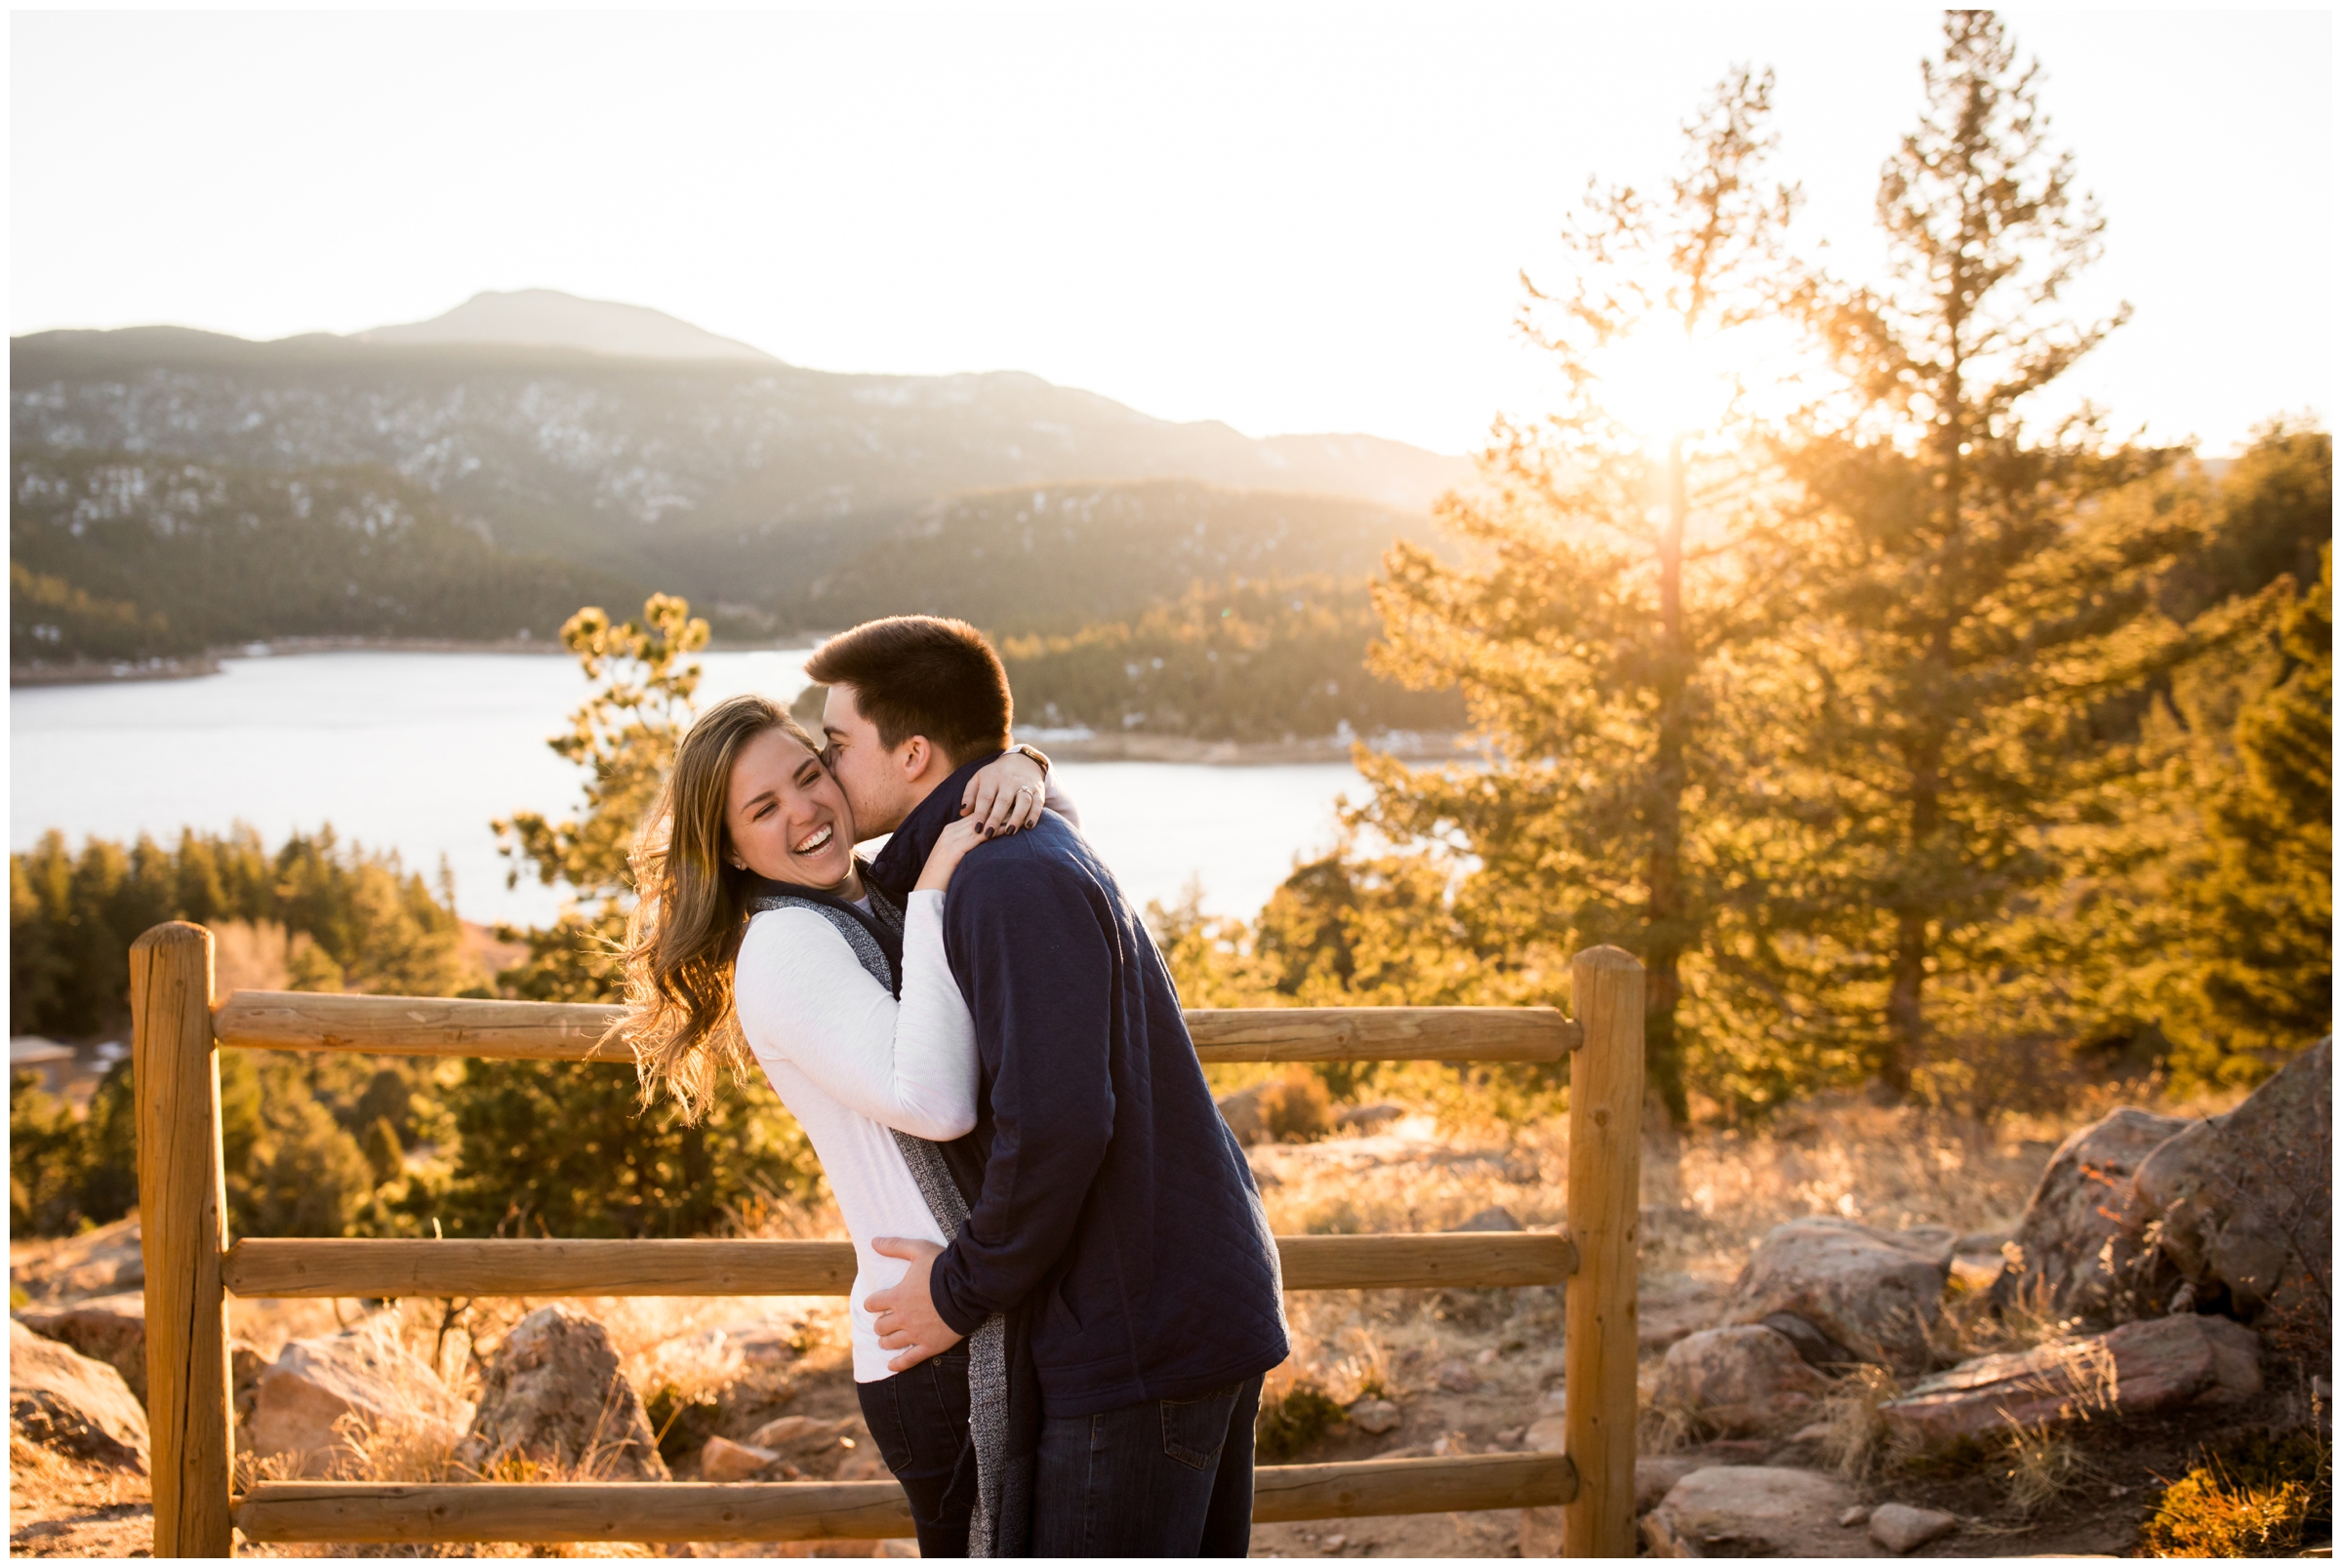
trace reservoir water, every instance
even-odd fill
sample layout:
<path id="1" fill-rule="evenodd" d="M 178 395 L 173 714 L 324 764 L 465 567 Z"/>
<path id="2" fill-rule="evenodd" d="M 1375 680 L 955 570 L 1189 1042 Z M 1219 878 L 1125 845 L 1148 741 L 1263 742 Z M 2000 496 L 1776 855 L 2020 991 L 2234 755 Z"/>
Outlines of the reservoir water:
<path id="1" fill-rule="evenodd" d="M 193 679 L 11 689 L 11 848 L 24 849 L 49 829 L 128 840 L 143 830 L 168 844 L 183 825 L 217 832 L 247 822 L 270 844 L 329 822 L 343 840 L 398 850 L 408 867 L 434 877 L 443 856 L 454 877 L 457 906 L 467 919 L 540 924 L 556 912 L 560 892 L 532 883 L 508 890 L 490 820 L 525 808 L 559 818 L 576 810 L 579 773 L 545 744 L 586 695 L 586 682 L 573 659 L 533 655 L 351 651 L 229 659 L 219 674 Z M 1363 796 L 1360 775 L 1347 763 L 1249 766 L 1068 761 L 1059 765 L 1091 838 L 1136 904 L 1176 902 L 1191 879 L 1200 883 L 1207 910 L 1251 917 L 1302 855 L 1331 846 L 1337 795 Z M 706 653 L 701 705 L 752 689 L 786 702 L 802 689 L 805 650 Z"/>

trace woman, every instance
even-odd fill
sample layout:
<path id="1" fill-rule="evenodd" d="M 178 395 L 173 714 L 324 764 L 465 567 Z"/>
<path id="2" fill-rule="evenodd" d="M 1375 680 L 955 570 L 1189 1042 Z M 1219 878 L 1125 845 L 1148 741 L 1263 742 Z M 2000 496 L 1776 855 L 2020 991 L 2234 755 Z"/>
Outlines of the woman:
<path id="1" fill-rule="evenodd" d="M 850 1309 L 856 1387 L 872 1437 L 909 1495 L 922 1555 L 987 1555 L 997 1543 L 1005 1487 L 1012 1530 L 1020 1492 L 996 1419 L 971 1429 L 970 1358 L 979 1365 L 977 1404 L 996 1418 L 1006 1406 L 1007 1326 L 995 1319 L 950 1352 L 895 1376 L 864 1301 L 900 1280 L 907 1263 L 872 1252 L 870 1241 L 886 1235 L 949 1243 L 973 1196 L 974 1163 L 941 1148 L 975 1125 L 977 1071 L 972 1020 L 944 955 L 942 895 L 961 858 L 989 836 L 1038 822 L 1046 787 L 1045 762 L 1015 751 L 982 769 L 966 789 L 963 818 L 939 840 L 904 908 L 862 876 L 850 808 L 811 736 L 770 700 L 745 695 L 716 705 L 693 725 L 639 838 L 634 861 L 640 894 L 625 956 L 626 1022 L 647 1094 L 664 1087 L 698 1115 L 717 1094 L 719 1064 L 745 1071 L 744 1044 L 813 1142 L 857 1250 Z"/>

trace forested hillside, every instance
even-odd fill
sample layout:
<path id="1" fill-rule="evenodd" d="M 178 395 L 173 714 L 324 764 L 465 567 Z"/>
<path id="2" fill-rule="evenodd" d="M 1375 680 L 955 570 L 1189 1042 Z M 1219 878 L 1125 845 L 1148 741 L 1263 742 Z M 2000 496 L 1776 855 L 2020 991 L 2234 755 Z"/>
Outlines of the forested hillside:
<path id="1" fill-rule="evenodd" d="M 1328 577 L 1363 584 L 1394 539 L 1432 535 L 1428 517 L 1339 497 L 1225 489 L 1186 479 L 1138 483 L 1022 487 L 947 498 L 894 518 L 861 550 L 819 577 L 793 578 L 785 556 L 770 562 L 778 576 L 757 585 L 808 626 L 843 626 L 879 614 L 925 613 L 956 616 L 1007 636 L 1039 630 L 1068 631 L 1177 599 L 1191 586 L 1268 578 Z"/>
<path id="2" fill-rule="evenodd" d="M 284 471 L 154 457 L 20 449 L 11 469 L 11 662 L 141 659 L 275 636 L 346 635 L 500 639 L 521 634 L 549 638 L 579 602 L 638 598 L 639 590 L 608 571 L 499 550 L 454 521 L 429 491 L 379 465 Z"/>
<path id="3" fill-rule="evenodd" d="M 16 449 L 115 451 L 287 470 L 375 463 L 397 471 L 502 547 L 587 563 L 709 601 L 734 599 L 733 574 L 748 565 L 766 580 L 828 570 L 868 542 L 872 515 L 978 488 L 1168 477 L 1347 496 L 1416 511 L 1470 470 L 1463 461 L 1366 436 L 1294 436 L 1256 441 L 1215 422 L 1175 423 L 1025 374 L 909 377 L 833 375 L 773 363 L 624 359 L 566 349 L 466 344 L 398 345 L 317 338 L 262 343 L 175 328 L 46 334 L 12 342 L 12 434 Z"/>

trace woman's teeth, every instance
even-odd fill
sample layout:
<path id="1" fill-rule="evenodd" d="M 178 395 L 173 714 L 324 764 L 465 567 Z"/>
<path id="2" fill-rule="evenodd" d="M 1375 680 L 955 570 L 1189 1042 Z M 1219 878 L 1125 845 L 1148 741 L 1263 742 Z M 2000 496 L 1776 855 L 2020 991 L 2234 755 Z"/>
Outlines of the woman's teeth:
<path id="1" fill-rule="evenodd" d="M 814 854 L 827 847 L 833 835 L 833 829 L 826 824 L 818 828 L 795 846 L 794 853 L 801 854 Z"/>

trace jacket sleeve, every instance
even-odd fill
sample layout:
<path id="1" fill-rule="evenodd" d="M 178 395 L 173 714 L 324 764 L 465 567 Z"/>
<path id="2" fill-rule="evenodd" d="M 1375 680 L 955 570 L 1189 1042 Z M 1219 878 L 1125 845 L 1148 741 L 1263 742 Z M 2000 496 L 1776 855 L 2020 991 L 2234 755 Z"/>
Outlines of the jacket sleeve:
<path id="1" fill-rule="evenodd" d="M 952 886 L 946 912 L 947 943 L 975 1021 L 978 1053 L 991 1072 L 992 1140 L 980 1192 L 965 1225 L 932 1268 L 931 1295 L 940 1316 L 960 1334 L 1029 1297 L 1068 1248 L 1111 1137 L 1115 1104 L 1110 1068 L 1115 952 L 1081 881 L 1042 863 L 1011 861 Z"/>
<path id="2" fill-rule="evenodd" d="M 757 916 L 744 941 L 735 969 L 735 1001 L 745 1037 L 759 1060 L 787 1059 L 824 1091 L 850 1109 L 883 1125 L 925 1139 L 943 1141 L 964 1136 L 976 1121 L 977 1064 L 968 1010 L 946 962 L 941 926 L 942 894 L 916 891 L 906 912 L 903 998 L 900 1003 L 864 969 L 851 948 L 823 916 L 806 909 L 783 909 Z"/>

